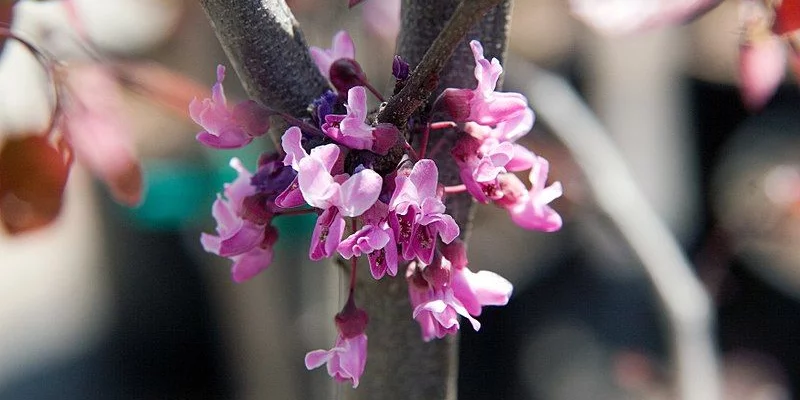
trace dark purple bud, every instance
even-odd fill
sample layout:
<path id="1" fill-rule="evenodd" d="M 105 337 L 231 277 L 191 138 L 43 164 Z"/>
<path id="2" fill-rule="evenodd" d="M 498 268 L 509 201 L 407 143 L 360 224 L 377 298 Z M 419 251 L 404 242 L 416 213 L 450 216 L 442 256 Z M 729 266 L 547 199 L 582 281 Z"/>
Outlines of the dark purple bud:
<path id="1" fill-rule="evenodd" d="M 355 60 L 346 58 L 335 60 L 330 68 L 329 74 L 330 76 L 330 81 L 337 90 L 341 93 L 347 93 L 349 89 L 355 86 L 363 86 L 367 80 L 365 75 L 359 64 Z"/>
<path id="2" fill-rule="evenodd" d="M 352 338 L 364 333 L 369 320 L 369 318 L 366 312 L 356 306 L 351 292 L 347 302 L 343 308 L 335 317 L 335 322 L 338 329 L 344 338 Z"/>
<path id="3" fill-rule="evenodd" d="M 334 112 L 334 108 L 338 98 L 337 94 L 331 90 L 327 90 L 323 95 L 313 101 L 314 114 L 316 117 L 318 125 L 322 125 L 326 121 L 325 118 L 328 115 Z"/>
<path id="4" fill-rule="evenodd" d="M 364 1 L 365 0 L 349 0 L 349 1 L 348 5 L 350 9 L 351 8 L 355 6 Z M 380 0 L 383 1 L 385 0 Z"/>
<path id="5" fill-rule="evenodd" d="M 253 137 L 257 137 L 267 133 L 270 127 L 270 118 L 273 113 L 272 111 L 260 105 L 254 101 L 249 100 L 236 105 L 233 110 L 233 119 L 239 122 L 244 129 L 246 133 Z"/>
<path id="6" fill-rule="evenodd" d="M 422 271 L 422 275 L 432 288 L 439 289 L 449 285 L 451 278 L 451 265 L 450 261 L 442 257 L 441 253 L 439 251 L 435 251 L 432 263 L 426 266 Z"/>
<path id="7" fill-rule="evenodd" d="M 468 262 L 466 244 L 457 238 L 449 244 L 444 245 L 441 249 L 443 257 L 450 261 L 454 268 L 461 269 L 467 266 Z"/>
<path id="8" fill-rule="evenodd" d="M 251 183 L 256 189 L 257 193 L 264 196 L 265 201 L 270 202 L 274 202 L 275 198 L 287 188 L 293 181 L 297 173 L 291 166 L 285 166 L 276 152 L 268 155 L 262 155 L 259 161 L 259 167 L 255 174 L 251 177 Z"/>
<path id="9" fill-rule="evenodd" d="M 393 62 L 392 69 L 392 73 L 396 80 L 402 81 L 408 79 L 410 72 L 409 64 L 404 61 L 399 55 L 395 55 Z"/>
<path id="10" fill-rule="evenodd" d="M 242 218 L 250 221 L 256 224 L 261 225 L 269 224 L 273 218 L 273 214 L 270 210 L 267 204 L 266 196 L 258 193 L 257 194 L 245 197 L 243 201 L 243 205 Z"/>
<path id="11" fill-rule="evenodd" d="M 433 107 L 435 111 L 444 111 L 456 122 L 464 122 L 469 118 L 470 112 L 470 102 L 474 96 L 473 92 L 471 90 L 447 88 L 436 100 Z"/>

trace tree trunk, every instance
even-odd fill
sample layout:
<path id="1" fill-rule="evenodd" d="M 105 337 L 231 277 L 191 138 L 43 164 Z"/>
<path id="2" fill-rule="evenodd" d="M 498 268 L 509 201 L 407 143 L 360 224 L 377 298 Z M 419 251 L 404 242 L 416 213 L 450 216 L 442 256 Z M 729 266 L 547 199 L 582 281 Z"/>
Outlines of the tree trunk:
<path id="1" fill-rule="evenodd" d="M 377 282 L 369 275 L 368 268 L 361 267 L 356 302 L 368 311 L 371 320 L 368 327 L 369 351 L 366 370 L 356 391 L 343 384 L 343 399 L 431 399 L 456 399 L 458 354 L 457 336 L 426 343 L 422 342 L 419 326 L 411 317 L 412 312 L 403 271 L 395 278 L 385 278 Z M 283 0 L 200 0 L 214 27 L 218 37 L 249 95 L 264 104 L 297 115 L 304 113 L 308 104 L 328 87 L 308 56 L 305 42 L 294 18 Z M 477 84 L 473 74 L 474 62 L 468 41 L 476 38 L 483 43 L 487 58 L 495 57 L 502 60 L 505 50 L 511 0 L 504 0 L 501 4 L 488 12 L 479 24 L 471 29 L 439 77 L 439 89 L 432 95 L 437 96 L 445 87 L 472 88 Z M 418 63 L 458 5 L 459 0 L 402 0 L 402 27 L 398 44 L 398 54 L 413 67 Z M 440 179 L 446 184 L 458 183 L 457 169 L 448 152 L 457 132 L 438 130 L 431 143 L 435 144 L 441 137 L 445 140 L 431 156 L 439 163 Z M 459 195 L 446 198 L 448 211 L 461 227 L 462 239 L 468 235 L 473 202 L 469 195 Z"/>
<path id="2" fill-rule="evenodd" d="M 419 325 L 412 318 L 412 310 L 408 297 L 408 291 L 402 267 L 396 278 L 386 277 L 376 282 L 370 275 L 366 264 L 359 269 L 359 282 L 356 292 L 357 304 L 367 310 L 370 320 L 367 330 L 369 345 L 366 370 L 357 389 L 345 388 L 343 398 L 354 400 L 380 399 L 389 400 L 425 399 L 436 400 L 457 399 L 458 341 L 454 336 L 426 343 L 422 341 Z M 474 88 L 476 84 L 474 76 L 474 59 L 468 44 L 469 40 L 478 39 L 484 44 L 487 58 L 496 57 L 501 60 L 505 54 L 510 0 L 506 0 L 489 12 L 478 26 L 473 27 L 454 53 L 452 58 L 440 75 L 439 87 L 433 96 L 437 96 L 446 87 Z M 402 0 L 402 24 L 397 53 L 413 68 L 420 60 L 458 5 L 458 0 Z M 461 229 L 462 238 L 468 235 L 473 203 L 470 195 L 447 196 L 446 203 L 448 212 L 455 218 Z M 432 136 L 431 145 L 441 150 L 430 154 L 439 164 L 440 180 L 446 184 L 460 184 L 456 165 L 449 156 L 450 143 L 434 146 L 440 138 Z M 436 131 L 449 141 L 455 140 L 455 132 Z"/>

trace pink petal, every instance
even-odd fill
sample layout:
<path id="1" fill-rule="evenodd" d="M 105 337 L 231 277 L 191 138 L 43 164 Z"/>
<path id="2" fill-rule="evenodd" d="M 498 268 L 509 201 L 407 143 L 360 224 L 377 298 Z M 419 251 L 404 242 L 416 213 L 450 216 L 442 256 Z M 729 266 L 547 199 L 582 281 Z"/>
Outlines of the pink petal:
<path id="1" fill-rule="evenodd" d="M 259 226 L 250 222 L 245 221 L 240 228 L 232 235 L 226 238 L 221 241 L 218 255 L 225 257 L 235 256 L 246 252 L 258 246 L 263 239 L 264 230 L 263 226 Z"/>
<path id="2" fill-rule="evenodd" d="M 415 164 L 409 177 L 410 182 L 416 187 L 416 192 L 420 199 L 431 198 L 436 197 L 436 192 L 438 184 L 438 168 L 433 160 L 427 159 L 422 159 Z"/>
<path id="3" fill-rule="evenodd" d="M 339 204 L 336 204 L 343 215 L 353 217 L 361 215 L 375 203 L 379 197 L 383 182 L 383 178 L 377 173 L 370 169 L 365 169 L 350 177 L 341 186 L 339 191 L 340 197 Z"/>
<path id="4" fill-rule="evenodd" d="M 301 144 L 302 134 L 300 128 L 293 126 L 286 130 L 281 139 L 282 147 L 286 155 L 283 161 L 285 166 L 290 166 L 297 171 L 299 168 L 298 164 L 300 160 L 308 156 L 308 154 L 302 146 Z"/>
<path id="5" fill-rule="evenodd" d="M 249 251 L 235 258 L 235 261 L 232 267 L 232 277 L 235 282 L 240 283 L 249 280 L 268 267 L 272 261 L 273 257 L 273 252 L 272 248 L 267 248 L 255 247 Z"/>
<path id="6" fill-rule="evenodd" d="M 326 209 L 334 205 L 334 199 L 338 194 L 339 190 L 339 186 L 328 171 L 322 160 L 314 157 L 306 157 L 299 162 L 298 183 L 304 199 L 310 205 L 322 209 Z"/>
<path id="7" fill-rule="evenodd" d="M 325 350 L 316 350 L 310 352 L 306 354 L 305 359 L 305 365 L 308 370 L 312 370 L 321 366 L 330 360 L 332 356 L 332 352 Z"/>

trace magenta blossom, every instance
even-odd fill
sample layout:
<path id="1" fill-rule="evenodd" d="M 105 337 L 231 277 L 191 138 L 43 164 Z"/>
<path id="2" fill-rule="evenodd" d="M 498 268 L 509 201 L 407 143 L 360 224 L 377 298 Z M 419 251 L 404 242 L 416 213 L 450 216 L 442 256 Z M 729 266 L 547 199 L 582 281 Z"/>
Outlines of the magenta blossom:
<path id="1" fill-rule="evenodd" d="M 482 310 L 482 306 L 499 306 L 506 305 L 513 291 L 513 286 L 509 281 L 497 274 L 489 271 L 481 271 L 474 273 L 466 267 L 467 263 L 466 248 L 465 244 L 460 240 L 456 240 L 442 249 L 443 257 L 451 262 L 452 270 L 450 283 L 455 297 L 460 301 L 470 315 L 479 316 Z"/>
<path id="2" fill-rule="evenodd" d="M 205 129 L 196 136 L 197 140 L 208 147 L 220 149 L 230 149 L 243 147 L 251 142 L 253 138 L 264 134 L 270 129 L 269 121 L 270 113 L 253 101 L 246 101 L 238 104 L 234 107 L 229 107 L 223 89 L 222 82 L 225 76 L 225 68 L 222 64 L 217 69 L 217 81 L 212 88 L 212 97 L 201 100 L 193 99 L 189 106 L 190 117 Z"/>
<path id="3" fill-rule="evenodd" d="M 241 282 L 248 280 L 270 265 L 273 255 L 272 246 L 277 239 L 277 231 L 269 225 L 269 217 L 266 221 L 262 218 L 257 222 L 245 218 L 245 199 L 255 193 L 255 188 L 250 185 L 251 174 L 242 164 L 239 159 L 233 158 L 229 164 L 238 171 L 238 177 L 231 184 L 227 184 L 224 189 L 224 198 L 219 195 L 212 208 L 212 214 L 217 222 L 217 236 L 202 233 L 201 238 L 201 244 L 205 250 L 223 257 L 228 257 L 233 261 L 232 272 L 234 281 Z"/>
<path id="4" fill-rule="evenodd" d="M 330 114 L 325 117 L 326 122 L 322 126 L 323 131 L 330 137 L 339 143 L 353 149 L 370 149 L 374 141 L 373 132 L 374 128 L 365 123 L 367 116 L 367 108 L 366 89 L 362 86 L 356 86 L 348 90 L 348 100 L 345 106 L 347 110 L 347 115 L 345 116 Z"/>
<path id="5" fill-rule="evenodd" d="M 332 47 L 329 49 L 322 49 L 311 45 L 309 49 L 311 56 L 318 68 L 321 74 L 330 80 L 330 70 L 331 66 L 336 60 L 344 58 L 349 59 L 355 59 L 355 47 L 352 39 L 346 31 L 342 30 L 335 35 L 332 40 Z"/>
<path id="6" fill-rule="evenodd" d="M 395 189 L 389 204 L 389 222 L 395 232 L 398 242 L 402 247 L 402 254 L 404 259 L 409 260 L 419 257 L 422 262 L 428 264 L 432 262 L 437 236 L 441 238 L 444 243 L 449 243 L 459 235 L 459 227 L 450 215 L 445 213 L 445 206 L 441 200 L 441 195 L 437 193 L 438 181 L 438 169 L 434 161 L 429 159 L 423 159 L 416 163 L 408 176 L 400 174 L 395 178 Z"/>
<path id="7" fill-rule="evenodd" d="M 364 371 L 366 363 L 367 345 L 367 337 L 364 333 L 369 319 L 365 311 L 355 306 L 352 293 L 342 310 L 335 317 L 336 326 L 339 333 L 332 349 L 328 350 L 317 350 L 307 353 L 305 360 L 306 368 L 310 370 L 317 368 L 326 363 L 329 375 L 339 382 L 350 381 L 355 389 L 358 385 L 360 378 Z"/>
<path id="8" fill-rule="evenodd" d="M 537 157 L 537 161 L 531 170 L 529 176 L 531 187 L 528 191 L 512 191 L 516 193 L 503 199 L 503 203 L 498 202 L 501 206 L 505 207 L 513 221 L 518 225 L 525 229 L 551 232 L 559 230 L 562 225 L 561 217 L 548 203 L 562 195 L 562 187 L 560 182 L 556 182 L 545 188 L 549 167 L 547 160 L 541 157 Z M 508 174 L 507 178 L 513 181 L 516 177 Z M 517 187 L 521 185 L 512 183 L 509 187 Z M 512 190 L 505 193 L 510 195 Z"/>
<path id="9" fill-rule="evenodd" d="M 374 127 L 366 123 L 368 112 L 366 94 L 366 89 L 362 86 L 354 86 L 348 90 L 348 100 L 345 104 L 347 111 L 346 115 L 329 114 L 325 116 L 325 122 L 321 127 L 324 132 L 338 143 L 353 149 L 367 149 L 379 154 L 385 155 L 396 142 L 400 134 L 399 130 L 394 125 L 382 123 Z"/>
<path id="10" fill-rule="evenodd" d="M 455 296 L 452 288 L 448 285 L 435 285 L 428 282 L 425 278 L 421 278 L 424 273 L 424 268 L 430 268 L 430 265 L 423 268 L 415 261 L 409 264 L 406 277 L 409 282 L 409 297 L 413 310 L 412 316 L 421 326 L 423 340 L 427 342 L 436 338 L 442 338 L 447 335 L 456 333 L 460 327 L 458 316 L 462 316 L 468 320 L 476 331 L 480 329 L 481 323 L 472 317 L 460 301 Z M 438 256 L 442 263 L 449 267 L 449 261 Z"/>
<path id="11" fill-rule="evenodd" d="M 476 64 L 474 73 L 478 83 L 476 88 L 472 90 L 447 88 L 441 96 L 453 117 L 457 119 L 476 122 L 481 125 L 494 126 L 504 121 L 509 125 L 505 129 L 515 131 L 525 130 L 522 134 L 528 132 L 523 128 L 517 128 L 532 123 L 533 115 L 524 96 L 518 93 L 509 93 L 495 92 L 497 82 L 503 69 L 496 57 L 489 61 L 483 56 L 483 48 L 479 41 L 472 40 L 470 44 Z"/>

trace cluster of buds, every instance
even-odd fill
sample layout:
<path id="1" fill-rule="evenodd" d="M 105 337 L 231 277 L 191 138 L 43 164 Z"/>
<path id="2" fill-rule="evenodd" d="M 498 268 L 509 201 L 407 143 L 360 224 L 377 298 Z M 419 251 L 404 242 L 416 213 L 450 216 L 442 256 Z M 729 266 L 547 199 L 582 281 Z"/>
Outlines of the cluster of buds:
<path id="1" fill-rule="evenodd" d="M 482 203 L 492 202 L 508 211 L 512 221 L 529 230 L 554 231 L 561 227 L 561 218 L 548 204 L 562 194 L 559 182 L 546 187 L 548 162 L 515 142 L 532 128 L 534 116 L 522 94 L 495 92 L 502 69 L 498 60 L 486 60 L 481 44 L 472 40 L 477 87 L 473 89 L 446 89 L 432 105 L 428 115 L 401 126 L 376 122 L 367 105 L 367 91 L 384 101 L 369 83 L 355 59 L 354 43 L 344 31 L 336 35 L 331 49 L 311 48 L 311 57 L 334 88 L 313 101 L 310 118 L 301 119 L 249 102 L 228 106 L 222 88 L 225 68 L 219 67 L 212 98 L 190 104 L 191 116 L 206 130 L 196 136 L 201 143 L 212 148 L 242 147 L 269 130 L 269 116 L 280 115 L 290 126 L 281 136 L 279 150 L 262 155 L 253 174 L 236 159 L 231 162 L 239 176 L 214 203 L 213 214 L 217 222 L 217 235 L 202 234 L 201 244 L 208 251 L 233 260 L 233 279 L 241 283 L 269 266 L 278 231 L 270 224 L 275 216 L 318 213 L 308 255 L 313 261 L 336 256 L 351 260 L 350 295 L 344 308 L 335 318 L 339 334 L 332 349 L 311 351 L 305 358 L 309 370 L 326 364 L 331 377 L 357 385 L 366 365 L 368 315 L 354 301 L 357 259 L 366 256 L 374 280 L 397 276 L 399 267 L 405 265 L 413 318 L 418 321 L 425 341 L 456 333 L 460 326 L 458 316 L 466 318 L 477 331 L 481 325 L 476 319 L 483 306 L 507 304 L 513 285 L 497 274 L 486 271 L 472 272 L 468 267 L 466 245 L 459 240 L 460 229 L 442 200 L 452 193 L 468 192 Z M 425 156 L 431 131 L 444 128 L 458 130 L 460 137 L 452 150 L 463 184 L 448 187 L 440 184 L 438 164 Z M 396 56 L 392 71 L 399 87 L 409 79 L 409 66 Z M 419 148 L 412 147 L 401 129 L 423 133 Z M 529 170 L 530 187 L 512 173 Z"/>

